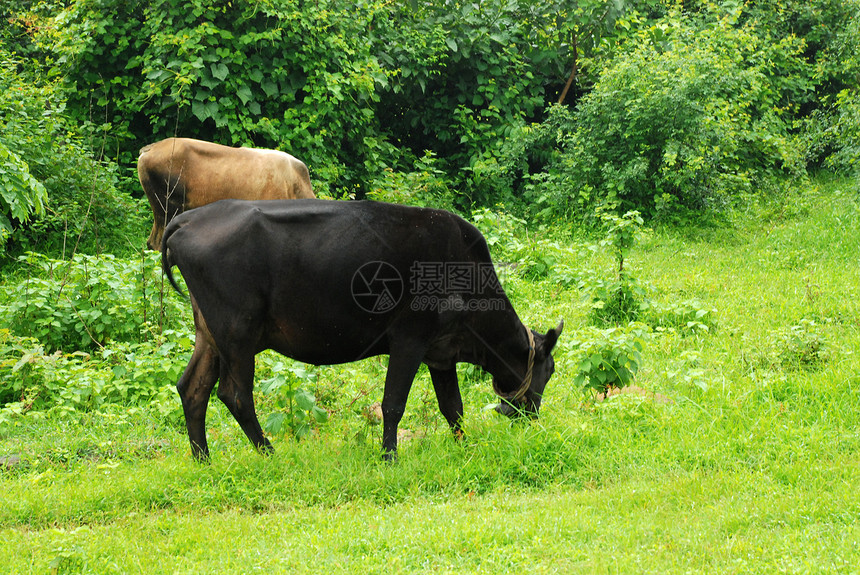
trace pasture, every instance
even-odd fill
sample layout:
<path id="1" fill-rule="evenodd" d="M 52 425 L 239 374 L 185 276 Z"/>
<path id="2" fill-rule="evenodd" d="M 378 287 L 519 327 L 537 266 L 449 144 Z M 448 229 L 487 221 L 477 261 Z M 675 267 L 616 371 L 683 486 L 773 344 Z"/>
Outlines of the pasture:
<path id="1" fill-rule="evenodd" d="M 495 402 L 490 380 L 475 368 L 461 367 L 466 439 L 456 443 L 439 411 L 426 370 L 419 372 L 400 428 L 407 430 L 395 465 L 381 461 L 381 427 L 366 416 L 367 407 L 380 400 L 386 359 L 312 369 L 266 353 L 258 358 L 257 411 L 272 435 L 274 455 L 256 454 L 226 409 L 213 397 L 209 409 L 210 464 L 193 461 L 173 385 L 190 352 L 191 315 L 180 315 L 155 344 L 165 351 L 157 358 L 174 378 L 155 382 L 157 401 L 137 401 L 127 395 L 77 408 L 61 403 L 38 410 L 6 409 L 0 418 L 0 566 L 13 573 L 504 573 L 857 573 L 860 556 L 860 305 L 860 186 L 856 180 L 821 178 L 781 200 L 750 203 L 724 226 L 656 229 L 631 250 L 625 262 L 652 305 L 639 328 L 616 328 L 641 340 L 641 361 L 632 392 L 599 398 L 574 383 L 583 345 L 602 334 L 589 325 L 589 287 L 613 273 L 613 258 L 597 235 L 559 227 L 526 231 L 512 219 L 486 212 L 479 225 L 491 242 L 505 288 L 524 323 L 543 331 L 565 318 L 565 332 L 554 353 L 557 364 L 537 421 L 509 421 L 487 408 Z M 77 358 L 74 386 L 107 361 L 104 349 Z M 3 381 L 21 372 L 21 356 L 0 340 Z M 112 381 L 128 380 L 139 356 L 112 362 Z M 164 294 L 177 309 L 188 307 L 173 293 Z M 328 415 L 316 422 L 309 401 Z"/>

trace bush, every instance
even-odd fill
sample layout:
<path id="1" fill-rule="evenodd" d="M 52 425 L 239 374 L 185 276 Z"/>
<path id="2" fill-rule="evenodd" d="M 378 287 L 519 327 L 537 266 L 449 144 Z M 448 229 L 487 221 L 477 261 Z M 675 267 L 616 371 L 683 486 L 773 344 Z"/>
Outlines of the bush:
<path id="1" fill-rule="evenodd" d="M 769 72 L 770 61 L 779 61 L 785 70 L 800 67 L 802 43 L 791 37 L 768 43 L 726 18 L 697 27 L 671 19 L 640 34 L 629 52 L 621 55 L 601 75 L 593 90 L 581 100 L 574 115 L 550 111 L 550 129 L 560 132 L 561 154 L 547 170 L 548 176 L 533 193 L 547 194 L 559 214 L 596 205 L 617 205 L 622 209 L 639 209 L 653 218 L 678 209 L 715 211 L 732 202 L 734 198 L 772 184 L 778 176 L 804 173 L 803 157 L 792 144 L 783 115 L 788 105 Z"/>
<path id="2" fill-rule="evenodd" d="M 553 241 L 544 236 L 545 229 L 539 229 L 534 233 L 530 233 L 525 220 L 505 211 L 503 206 L 497 206 L 497 211 L 486 208 L 477 208 L 472 213 L 472 221 L 482 233 L 488 245 L 502 283 L 512 274 L 532 280 L 540 279 L 552 276 L 563 283 L 570 283 L 575 274 L 565 262 L 577 260 L 581 255 L 578 246 Z"/>
<path id="3" fill-rule="evenodd" d="M 682 300 L 669 303 L 658 303 L 651 301 L 648 305 L 648 311 L 642 320 L 655 329 L 674 329 L 683 334 L 703 334 L 711 331 L 717 326 L 716 310 L 696 300 Z"/>
<path id="4" fill-rule="evenodd" d="M 828 130 L 834 151 L 827 159 L 827 165 L 838 170 L 856 173 L 860 172 L 860 89 L 842 91 L 838 96 L 834 121 Z"/>
<path id="5" fill-rule="evenodd" d="M 298 439 L 302 439 L 311 433 L 315 426 L 327 422 L 330 414 L 317 404 L 317 399 L 314 393 L 304 387 L 299 387 L 300 384 L 313 384 L 316 380 L 316 373 L 301 365 L 287 365 L 282 361 L 277 361 L 270 368 L 274 375 L 270 378 L 262 380 L 258 386 L 261 394 L 274 396 L 276 411 L 270 414 L 262 426 L 266 431 L 274 434 L 289 432 Z"/>
<path id="6" fill-rule="evenodd" d="M 423 157 L 415 161 L 413 171 L 403 172 L 388 167 L 384 169 L 381 175 L 373 179 L 367 194 L 368 199 L 415 206 L 449 209 L 453 207 L 453 192 L 449 187 L 443 171 L 437 167 L 437 159 L 433 153 L 428 150 Z"/>
<path id="7" fill-rule="evenodd" d="M 615 327 L 604 329 L 590 328 L 570 343 L 568 356 L 576 367 L 574 382 L 585 390 L 592 389 L 604 395 L 614 388 L 623 388 L 632 382 L 642 363 L 641 353 L 644 348 L 644 343 L 648 335 L 648 327 L 641 324 L 631 323 L 626 328 Z"/>
<path id="8" fill-rule="evenodd" d="M 145 235 L 141 229 L 137 206 L 117 191 L 118 169 L 94 159 L 66 117 L 65 103 L 53 85 L 28 83 L 24 74 L 19 73 L 19 63 L 0 50 L 0 251 L 36 250 L 61 256 L 62 252 L 77 249 L 88 252 L 104 251 L 107 245 L 120 249 L 141 244 Z"/>
<path id="9" fill-rule="evenodd" d="M 20 263 L 28 268 L 28 277 L 16 283 L 11 282 L 0 289 L 4 303 L 0 305 L 0 319 L 17 335 L 33 337 L 49 351 L 95 351 L 111 341 L 136 342 L 148 341 L 165 323 L 165 316 L 174 322 L 187 313 L 186 306 L 174 298 L 161 299 L 160 254 L 146 252 L 139 261 L 119 259 L 111 255 L 98 256 L 78 255 L 69 261 L 55 260 L 39 254 L 28 254 L 19 258 Z"/>
<path id="10" fill-rule="evenodd" d="M 0 428 L 29 411 L 42 412 L 47 410 L 90 411 L 111 403 L 126 406 L 145 406 L 156 409 L 161 415 L 171 415 L 177 418 L 181 411 L 174 387 L 190 356 L 191 340 L 186 337 L 156 345 L 144 344 L 116 343 L 94 354 L 49 352 L 34 338 L 18 336 L 3 328 L 0 332 Z"/>
<path id="11" fill-rule="evenodd" d="M 429 149 L 439 156 L 453 188 L 460 194 L 458 207 L 487 206 L 515 200 L 508 182 L 508 166 L 504 165 L 499 148 L 505 140 L 514 137 L 517 126 L 542 114 L 549 85 L 561 83 L 566 76 L 569 36 L 574 17 L 567 4 L 551 0 L 485 0 L 479 3 L 442 3 L 423 1 L 393 4 L 389 23 L 380 29 L 377 49 L 380 61 L 392 72 L 390 82 L 382 88 L 376 112 L 381 124 L 393 139 L 416 156 Z"/>
<path id="12" fill-rule="evenodd" d="M 592 322 L 598 325 L 619 324 L 635 321 L 647 304 L 646 290 L 625 268 L 625 257 L 640 238 L 649 231 L 642 228 L 644 221 L 638 211 L 630 211 L 621 216 L 598 207 L 597 216 L 605 229 L 605 236 L 600 245 L 611 249 L 617 265 L 615 278 L 608 280 L 598 280 L 591 284 L 581 282 L 580 287 L 590 292 L 592 303 L 590 315 Z"/>
<path id="13" fill-rule="evenodd" d="M 830 351 L 827 344 L 827 339 L 815 321 L 807 319 L 801 319 L 797 324 L 771 333 L 767 358 L 767 362 L 772 366 L 778 366 L 788 370 L 813 370 L 820 369 L 830 358 Z"/>
<path id="14" fill-rule="evenodd" d="M 634 277 L 625 274 L 618 278 L 607 280 L 598 280 L 591 283 L 582 282 L 579 287 L 585 290 L 591 299 L 591 307 L 588 318 L 593 325 L 603 326 L 625 324 L 632 321 L 636 321 L 647 304 L 646 291 Z"/>

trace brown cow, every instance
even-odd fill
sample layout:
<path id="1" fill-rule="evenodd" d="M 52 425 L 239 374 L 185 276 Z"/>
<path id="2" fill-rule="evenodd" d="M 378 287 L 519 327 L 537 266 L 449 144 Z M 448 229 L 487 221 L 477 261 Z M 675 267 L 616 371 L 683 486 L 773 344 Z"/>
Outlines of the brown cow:
<path id="1" fill-rule="evenodd" d="M 154 213 L 154 223 L 146 245 L 151 249 L 160 250 L 165 226 L 175 216 L 181 212 L 223 199 L 261 200 L 314 198 L 307 167 L 303 162 L 288 154 L 280 151 L 242 147 L 235 148 L 189 138 L 168 138 L 140 149 L 137 174 Z"/>

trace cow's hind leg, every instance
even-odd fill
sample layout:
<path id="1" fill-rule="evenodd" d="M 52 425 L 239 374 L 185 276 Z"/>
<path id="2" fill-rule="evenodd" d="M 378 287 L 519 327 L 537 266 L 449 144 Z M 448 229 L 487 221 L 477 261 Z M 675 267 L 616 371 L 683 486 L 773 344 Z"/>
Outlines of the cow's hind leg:
<path id="1" fill-rule="evenodd" d="M 209 453 L 205 429 L 205 418 L 210 394 L 218 378 L 219 360 L 217 353 L 202 334 L 198 332 L 194 349 L 191 359 L 177 383 L 177 389 L 181 399 L 186 421 L 187 430 L 193 456 L 199 460 L 205 460 L 209 458 Z"/>
<path id="2" fill-rule="evenodd" d="M 239 424 L 244 433 L 257 449 L 263 452 L 272 452 L 272 447 L 268 439 L 264 436 L 255 411 L 253 395 L 254 353 L 249 353 L 235 353 L 222 361 L 218 397 L 227 407 Z"/>
<path id="3" fill-rule="evenodd" d="M 446 369 L 443 370 L 431 368 L 429 370 L 440 410 L 443 416 L 444 416 L 456 438 L 462 438 L 461 422 L 463 415 L 463 404 L 457 378 L 456 368 Z"/>

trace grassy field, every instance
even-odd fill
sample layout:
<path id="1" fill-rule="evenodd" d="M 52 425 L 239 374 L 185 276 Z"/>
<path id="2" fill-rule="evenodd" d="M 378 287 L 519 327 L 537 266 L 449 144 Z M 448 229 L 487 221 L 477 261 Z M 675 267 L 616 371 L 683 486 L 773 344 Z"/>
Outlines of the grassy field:
<path id="1" fill-rule="evenodd" d="M 380 429 L 361 416 L 365 405 L 380 400 L 384 360 L 314 369 L 310 381 L 320 404 L 331 412 L 330 420 L 301 442 L 277 434 L 273 457 L 257 455 L 217 399 L 210 404 L 209 431 L 212 462 L 203 466 L 192 462 L 181 419 L 138 408 L 26 417 L 0 434 L 0 571 L 19 573 L 250 573 L 860 573 L 860 306 L 860 187 L 855 180 L 826 180 L 785 201 L 735 213 L 732 225 L 720 230 L 655 231 L 629 255 L 628 264 L 657 310 L 682 304 L 709 311 L 698 325 L 653 329 L 645 339 L 636 393 L 623 393 L 598 402 L 573 385 L 579 341 L 586 337 L 590 303 L 580 287 L 591 278 L 612 273 L 612 258 L 604 251 L 559 229 L 524 241 L 523 257 L 552 262 L 552 271 L 534 279 L 508 277 L 506 287 L 524 321 L 544 331 L 564 316 L 567 327 L 556 352 L 557 372 L 548 385 L 540 420 L 513 423 L 484 408 L 494 401 L 488 378 L 466 366 L 462 370 L 466 440 L 455 443 L 438 413 L 427 374 L 417 379 L 402 426 L 411 433 L 394 465 L 380 461 Z M 277 406 L 275 398 L 260 396 L 257 405 L 262 420 Z"/>

